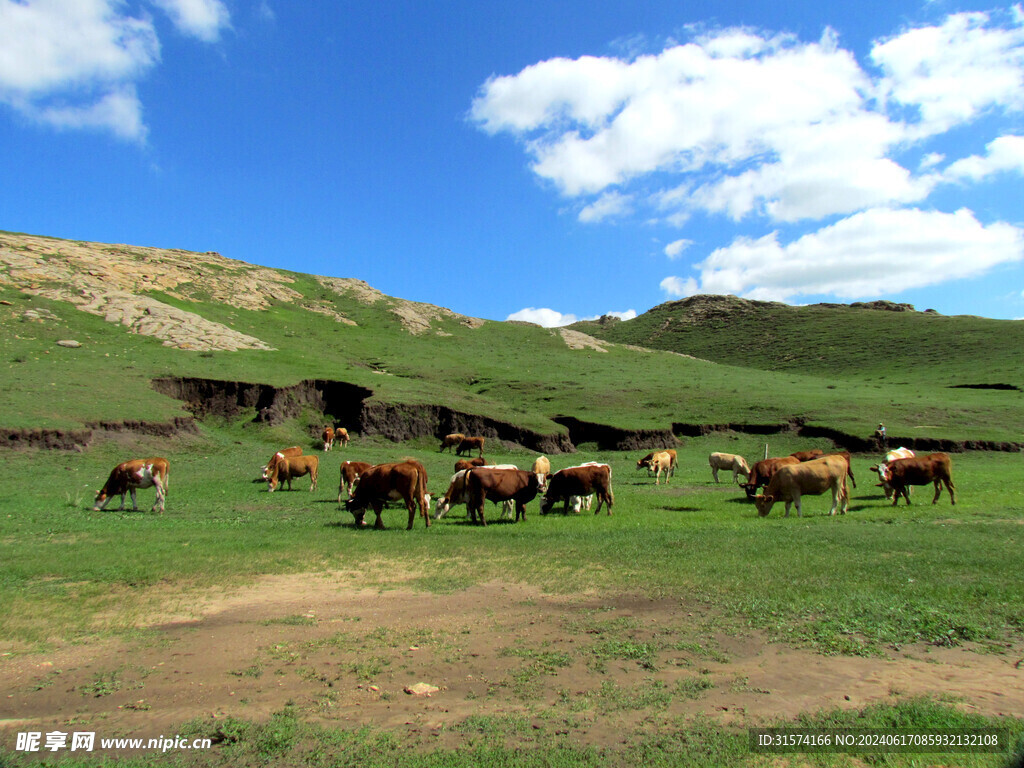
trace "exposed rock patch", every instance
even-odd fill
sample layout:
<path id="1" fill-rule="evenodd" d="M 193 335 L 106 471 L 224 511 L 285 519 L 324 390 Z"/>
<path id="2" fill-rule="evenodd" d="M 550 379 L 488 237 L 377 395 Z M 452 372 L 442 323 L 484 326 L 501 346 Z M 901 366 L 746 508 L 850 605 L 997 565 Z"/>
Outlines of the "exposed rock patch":
<path id="1" fill-rule="evenodd" d="M 600 341 L 584 333 L 566 328 L 559 328 L 559 333 L 567 345 L 571 349 L 592 349 L 598 352 L 607 353 L 607 342 Z"/>

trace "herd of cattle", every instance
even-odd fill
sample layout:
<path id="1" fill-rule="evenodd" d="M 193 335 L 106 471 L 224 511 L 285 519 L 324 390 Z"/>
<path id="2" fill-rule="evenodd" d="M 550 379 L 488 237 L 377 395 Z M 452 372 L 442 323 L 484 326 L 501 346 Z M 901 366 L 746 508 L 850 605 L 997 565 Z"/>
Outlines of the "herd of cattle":
<path id="1" fill-rule="evenodd" d="M 595 515 L 605 506 L 610 516 L 614 502 L 609 464 L 590 462 L 552 472 L 549 459 L 539 456 L 528 471 L 512 465 L 489 465 L 483 457 L 484 437 L 469 437 L 457 433 L 444 436 L 439 451 L 454 449 L 457 456 L 477 451 L 476 458 L 458 460 L 446 491 L 436 502 L 434 519 L 439 519 L 454 506 L 465 504 L 471 521 L 486 525 L 485 502 L 502 503 L 506 516 L 525 521 L 525 505 L 540 496 L 540 514 L 547 514 L 561 501 L 564 513 L 589 510 L 595 495 L 598 501 Z M 708 456 L 714 482 L 719 483 L 719 470 L 731 471 L 733 484 L 742 476 L 746 481 L 741 485 L 761 516 L 767 516 L 776 502 L 784 502 L 786 517 L 793 505 L 801 517 L 801 497 L 832 492 L 830 515 L 848 510 L 847 478 L 856 487 L 849 451 L 827 454 L 817 449 L 759 461 L 750 466 L 742 456 L 716 452 Z M 375 510 L 375 528 L 383 528 L 381 513 L 388 502 L 402 502 L 408 513 L 408 530 L 413 527 L 417 508 L 429 528 L 431 495 L 427 490 L 428 475 L 421 462 L 408 458 L 400 462 L 377 464 L 343 461 L 337 502 L 353 514 L 357 525 L 365 525 L 366 509 Z M 889 451 L 882 462 L 872 467 L 894 507 L 902 496 L 909 505 L 911 486 L 935 484 L 934 505 L 946 486 L 952 505 L 956 503 L 949 455 L 941 452 L 918 457 L 907 448 Z M 115 467 L 96 497 L 94 510 L 103 510 L 115 495 L 120 495 L 122 511 L 129 492 L 136 511 L 136 489 L 155 487 L 157 499 L 151 511 L 164 512 L 170 466 L 164 457 L 130 460 Z M 320 458 L 294 446 L 277 451 L 261 470 L 270 493 L 285 485 L 290 491 L 293 478 L 310 476 L 310 491 L 316 491 Z M 673 477 L 677 466 L 676 450 L 653 451 L 638 461 L 636 467 L 654 476 L 656 485 Z M 323 434 L 323 451 L 330 451 L 336 441 L 344 448 L 350 440 L 346 429 L 326 427 Z"/>

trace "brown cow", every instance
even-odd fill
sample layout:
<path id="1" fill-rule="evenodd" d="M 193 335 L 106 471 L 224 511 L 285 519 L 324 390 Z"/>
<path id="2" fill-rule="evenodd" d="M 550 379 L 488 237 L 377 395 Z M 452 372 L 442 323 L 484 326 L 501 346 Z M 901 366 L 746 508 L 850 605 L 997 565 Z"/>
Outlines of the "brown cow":
<path id="1" fill-rule="evenodd" d="M 464 437 L 456 450 L 456 454 L 460 456 L 475 449 L 478 450 L 478 457 L 482 457 L 482 452 L 485 441 L 485 437 Z"/>
<path id="2" fill-rule="evenodd" d="M 457 448 L 461 442 L 465 439 L 465 435 L 462 433 L 451 433 L 444 437 L 440 446 L 440 452 L 443 452 L 447 449 Z"/>
<path id="3" fill-rule="evenodd" d="M 470 459 L 461 459 L 456 462 L 454 466 L 454 471 L 457 472 L 487 465 L 487 461 L 481 457 Z"/>
<path id="4" fill-rule="evenodd" d="M 557 501 L 564 501 L 563 512 L 567 512 L 573 496 L 585 497 L 596 492 L 598 499 L 595 515 L 600 512 L 602 504 L 607 504 L 608 514 L 612 514 L 614 500 L 611 482 L 611 467 L 606 464 L 590 463 L 585 465 L 563 469 L 548 477 L 547 490 L 541 502 L 541 514 L 547 514 L 554 506 Z"/>
<path id="5" fill-rule="evenodd" d="M 322 435 L 323 451 L 329 451 L 333 447 L 333 443 L 335 439 L 335 435 L 333 427 L 325 426 Z"/>
<path id="6" fill-rule="evenodd" d="M 487 467 L 470 470 L 466 477 L 467 506 L 471 519 L 476 520 L 477 516 L 481 525 L 486 526 L 484 510 L 485 501 L 489 500 L 496 503 L 511 500 L 515 502 L 515 521 L 525 520 L 525 504 L 533 500 L 542 489 L 541 483 L 537 474 L 530 471 L 514 469 L 494 469 Z"/>
<path id="7" fill-rule="evenodd" d="M 775 502 L 785 502 L 785 516 L 789 516 L 791 504 L 795 504 L 798 517 L 802 516 L 801 499 L 803 495 L 819 495 L 828 490 L 832 490 L 832 505 L 828 515 L 834 515 L 841 501 L 841 513 L 845 514 L 848 508 L 848 496 L 846 486 L 847 464 L 843 457 L 833 455 L 805 462 L 782 466 L 774 474 L 763 495 L 754 497 L 759 516 L 767 516 Z"/>
<path id="8" fill-rule="evenodd" d="M 932 503 L 936 504 L 941 494 L 941 490 L 943 483 L 950 494 L 951 504 L 955 505 L 955 488 L 951 475 L 951 459 L 948 454 L 939 452 L 920 457 L 898 459 L 879 469 L 880 475 L 885 472 L 884 481 L 889 483 L 894 489 L 893 506 L 897 506 L 901 493 L 909 506 L 910 502 L 909 486 L 933 483 L 935 488 L 935 495 Z"/>
<path id="9" fill-rule="evenodd" d="M 358 526 L 365 525 L 365 509 L 372 506 L 376 515 L 375 529 L 383 529 L 382 512 L 386 501 L 403 501 L 408 511 L 407 530 L 412 530 L 415 518 L 417 504 L 426 526 L 430 528 L 429 508 L 426 493 L 428 479 L 426 470 L 418 461 L 407 459 L 400 463 L 388 463 L 373 466 L 363 472 L 351 498 L 346 501 L 346 507 L 353 515 Z"/>
<path id="10" fill-rule="evenodd" d="M 334 433 L 334 442 L 339 443 L 342 448 L 346 448 L 350 440 L 350 435 L 345 427 L 336 427 Z"/>
<path id="11" fill-rule="evenodd" d="M 262 469 L 261 474 L 263 480 L 267 480 L 270 472 L 276 464 L 282 458 L 302 455 L 302 448 L 298 446 L 293 446 L 276 452 Z"/>
<path id="12" fill-rule="evenodd" d="M 169 463 L 164 457 L 130 460 L 117 465 L 111 472 L 105 484 L 97 493 L 93 510 L 98 511 L 103 510 L 114 495 L 121 495 L 120 511 L 125 509 L 125 494 L 130 494 L 133 506 L 133 511 L 137 511 L 136 489 L 156 487 L 156 500 L 151 510 L 163 513 L 165 508 L 165 500 L 168 483 Z"/>
<path id="13" fill-rule="evenodd" d="M 792 456 L 786 457 L 773 457 L 756 462 L 751 469 L 748 482 L 740 486 L 744 488 L 748 498 L 753 499 L 759 487 L 767 486 L 774 474 L 780 467 L 800 463 L 798 459 Z"/>
<path id="14" fill-rule="evenodd" d="M 873 472 L 878 472 L 881 482 L 877 485 L 883 488 L 885 493 L 886 499 L 891 499 L 894 493 L 894 489 L 886 480 L 887 465 L 898 459 L 915 457 L 914 451 L 903 447 L 898 448 L 887 451 L 885 455 L 883 464 L 871 466 L 869 470 Z M 913 490 L 908 487 L 908 493 Z"/>
<path id="15" fill-rule="evenodd" d="M 292 491 L 291 482 L 293 478 L 309 475 L 311 479 L 310 492 L 315 491 L 317 487 L 318 467 L 319 460 L 315 455 L 301 456 L 285 457 L 278 461 L 268 475 L 268 492 L 274 492 L 282 483 L 287 482 L 288 490 Z"/>
<path id="16" fill-rule="evenodd" d="M 791 454 L 792 457 L 797 458 L 800 462 L 804 462 L 820 458 L 824 455 L 824 451 L 820 449 L 813 449 L 809 450 L 795 452 Z"/>
<path id="17" fill-rule="evenodd" d="M 470 467 L 466 469 L 459 470 L 451 477 L 448 489 L 443 496 L 439 499 L 435 509 L 434 519 L 441 519 L 453 506 L 468 503 L 467 478 L 469 470 L 475 467 Z M 514 514 L 514 503 L 510 500 L 505 502 L 503 513 L 504 517 L 511 518 Z M 502 465 L 492 465 L 486 468 L 500 470 L 509 469 L 515 470 L 519 468 L 511 463 Z"/>
<path id="18" fill-rule="evenodd" d="M 340 467 L 340 481 L 338 499 L 339 506 L 341 504 L 343 492 L 352 497 L 353 487 L 363 472 L 373 466 L 369 463 L 363 462 L 343 461 Z"/>

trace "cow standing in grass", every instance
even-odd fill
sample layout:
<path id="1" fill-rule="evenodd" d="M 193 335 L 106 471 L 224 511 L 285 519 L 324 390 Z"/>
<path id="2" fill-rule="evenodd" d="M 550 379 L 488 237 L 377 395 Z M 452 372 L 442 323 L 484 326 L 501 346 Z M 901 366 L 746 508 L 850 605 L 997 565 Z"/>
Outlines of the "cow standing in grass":
<path id="1" fill-rule="evenodd" d="M 292 491 L 292 479 L 308 475 L 311 479 L 310 492 L 315 491 L 317 487 L 318 469 L 319 460 L 317 456 L 301 456 L 285 457 L 279 460 L 269 474 L 267 479 L 268 483 L 268 492 L 273 492 L 286 482 L 289 490 Z"/>
<path id="2" fill-rule="evenodd" d="M 117 465 L 111 472 L 105 484 L 97 493 L 93 510 L 98 511 L 103 510 L 114 495 L 121 495 L 120 511 L 125 509 L 125 495 L 130 494 L 134 511 L 138 510 L 135 489 L 156 487 L 156 500 L 151 511 L 164 512 L 169 473 L 169 463 L 164 457 L 130 460 Z"/>
<path id="3" fill-rule="evenodd" d="M 909 486 L 933 483 L 935 488 L 935 494 L 932 504 L 937 503 L 944 484 L 950 496 L 951 504 L 956 505 L 955 488 L 951 475 L 951 459 L 948 454 L 939 452 L 920 457 L 898 459 L 885 466 L 883 480 L 891 485 L 894 490 L 893 506 L 897 505 L 901 494 L 905 499 L 908 506 L 910 502 Z M 880 474 L 884 470 L 880 468 Z"/>
<path id="4" fill-rule="evenodd" d="M 426 526 L 430 528 L 429 505 L 427 494 L 428 473 L 420 462 L 410 459 L 397 463 L 389 463 L 372 466 L 362 473 L 351 498 L 346 501 L 346 507 L 353 515 L 357 526 L 365 525 L 365 509 L 373 507 L 376 517 L 374 528 L 383 530 L 382 512 L 387 501 L 402 501 L 408 512 L 407 530 L 412 530 L 415 519 L 415 511 L 417 504 Z"/>
<path id="5" fill-rule="evenodd" d="M 819 495 L 831 489 L 832 494 L 832 505 L 828 515 L 834 515 L 841 503 L 841 513 L 845 514 L 848 508 L 848 497 L 846 485 L 847 467 L 846 460 L 840 456 L 827 456 L 812 461 L 784 465 L 775 472 L 763 495 L 754 497 L 759 516 L 768 516 L 775 502 L 785 502 L 785 516 L 789 516 L 791 505 L 796 505 L 797 517 L 802 516 L 801 498 L 807 495 Z"/>
<path id="6" fill-rule="evenodd" d="M 363 472 L 370 468 L 372 464 L 365 462 L 344 461 L 340 467 L 340 481 L 338 499 L 339 506 L 342 502 L 343 493 L 347 493 L 348 497 L 352 496 L 354 486 Z"/>
<path id="7" fill-rule="evenodd" d="M 288 448 L 282 449 L 274 454 L 262 469 L 261 474 L 263 480 L 267 480 L 271 472 L 278 461 L 284 458 L 302 455 L 302 448 L 298 446 L 292 446 Z"/>
<path id="8" fill-rule="evenodd" d="M 714 452 L 709 455 L 709 463 L 715 483 L 719 483 L 718 471 L 722 469 L 733 472 L 733 482 L 737 482 L 737 477 L 741 475 L 749 479 L 750 473 L 750 468 L 743 456 L 727 453 Z"/>

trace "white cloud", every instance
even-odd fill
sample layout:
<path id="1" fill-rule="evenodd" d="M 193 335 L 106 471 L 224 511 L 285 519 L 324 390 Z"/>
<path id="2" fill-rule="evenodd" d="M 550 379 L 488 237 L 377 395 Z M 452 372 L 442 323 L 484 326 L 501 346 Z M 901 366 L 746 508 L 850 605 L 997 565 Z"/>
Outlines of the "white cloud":
<path id="1" fill-rule="evenodd" d="M 506 316 L 506 321 L 521 321 L 533 323 L 547 328 L 568 325 L 577 322 L 577 316 L 570 314 L 564 314 L 548 308 L 538 308 L 528 307 Z"/>
<path id="2" fill-rule="evenodd" d="M 761 300 L 787 300 L 800 295 L 831 295 L 845 299 L 874 297 L 981 275 L 996 266 L 1024 259 L 1024 231 L 1003 222 L 984 226 L 965 208 L 952 214 L 917 210 L 872 209 L 852 216 L 783 245 L 775 232 L 760 238 L 737 238 L 731 245 L 718 249 L 696 267 L 700 270 L 699 292 L 696 282 L 685 281 L 686 292 L 674 292 L 684 283 L 677 278 L 666 278 L 661 287 L 676 296 L 695 292 L 733 294 Z"/>
<path id="3" fill-rule="evenodd" d="M 578 220 L 583 223 L 596 223 L 611 218 L 629 214 L 632 210 L 631 205 L 632 197 L 613 191 L 604 194 L 593 203 L 583 208 L 578 215 Z"/>
<path id="4" fill-rule="evenodd" d="M 986 148 L 987 152 L 984 157 L 976 155 L 956 161 L 947 168 L 944 175 L 948 179 L 978 181 L 987 176 L 1000 172 L 1013 172 L 1024 173 L 1024 136 L 1006 135 L 998 138 L 989 143 Z"/>
<path id="5" fill-rule="evenodd" d="M 683 298 L 695 295 L 701 292 L 700 286 L 692 276 L 684 279 L 677 276 L 671 276 L 663 279 L 660 283 L 661 288 L 669 297 Z"/>
<path id="6" fill-rule="evenodd" d="M 686 249 L 693 244 L 693 240 L 683 239 L 679 239 L 665 246 L 664 251 L 665 255 L 670 259 L 676 259 L 680 257 Z"/>
<path id="7" fill-rule="evenodd" d="M 592 321 L 598 320 L 603 316 L 608 316 L 617 318 L 621 320 L 629 320 L 634 319 L 637 315 L 637 311 L 630 309 L 623 312 L 612 311 L 606 312 L 601 315 L 596 315 L 588 317 L 582 318 L 583 320 Z"/>
<path id="8" fill-rule="evenodd" d="M 147 134 L 135 85 L 160 61 L 160 45 L 152 20 L 148 15 L 130 16 L 121 0 L 0 0 L 0 102 L 33 120 L 64 128 L 90 128 L 108 130 L 129 141 L 144 141 Z M 205 41 L 215 39 L 218 31 L 228 24 L 227 12 L 220 0 L 154 0 L 167 10 L 182 30 Z"/>
<path id="9" fill-rule="evenodd" d="M 206 42 L 215 42 L 219 39 L 221 30 L 229 27 L 229 12 L 221 0 L 152 0 L 152 2 L 166 12 L 180 32 Z"/>

